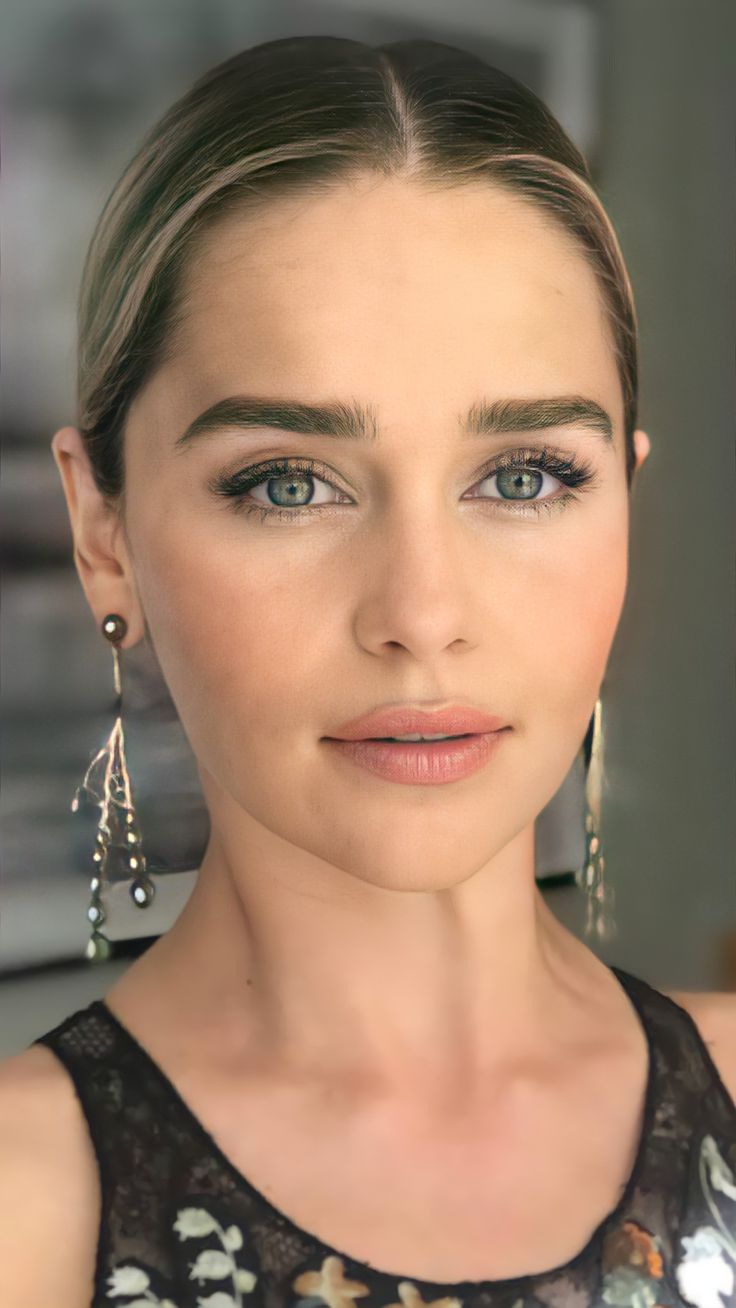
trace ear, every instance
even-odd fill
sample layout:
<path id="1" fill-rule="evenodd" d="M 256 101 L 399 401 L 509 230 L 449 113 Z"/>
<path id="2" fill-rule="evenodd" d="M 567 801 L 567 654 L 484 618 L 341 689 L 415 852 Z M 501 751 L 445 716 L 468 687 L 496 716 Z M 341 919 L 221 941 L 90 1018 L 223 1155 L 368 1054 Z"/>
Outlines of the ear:
<path id="1" fill-rule="evenodd" d="M 90 462 L 80 433 L 75 427 L 63 427 L 54 434 L 51 447 L 61 478 L 73 535 L 73 557 L 82 586 L 99 630 L 108 613 L 118 613 L 126 619 L 128 630 L 119 648 L 132 647 L 145 635 L 145 620 L 138 596 L 121 508 L 111 505 L 95 484 Z"/>
<path id="2" fill-rule="evenodd" d="M 647 433 L 641 429 L 637 429 L 634 433 L 633 437 L 636 457 L 636 462 L 634 470 L 635 473 L 639 470 L 648 456 L 651 448 L 651 444 Z"/>

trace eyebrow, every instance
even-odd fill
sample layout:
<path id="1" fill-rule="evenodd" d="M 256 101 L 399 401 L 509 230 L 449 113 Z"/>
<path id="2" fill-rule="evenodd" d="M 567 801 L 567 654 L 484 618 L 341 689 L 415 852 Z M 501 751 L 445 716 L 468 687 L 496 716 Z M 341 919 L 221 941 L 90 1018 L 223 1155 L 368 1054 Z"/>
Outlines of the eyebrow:
<path id="1" fill-rule="evenodd" d="M 216 402 L 195 419 L 175 442 L 176 452 L 191 447 L 198 438 L 230 428 L 270 427 L 296 434 L 316 435 L 371 442 L 379 440 L 379 428 L 374 409 L 354 401 L 314 404 L 286 400 L 237 395 Z M 613 442 L 613 423 L 609 414 L 596 401 L 577 395 L 532 399 L 505 398 L 492 401 L 480 400 L 473 404 L 466 414 L 459 416 L 459 430 L 463 435 L 484 436 L 570 425 L 580 426 L 599 435 L 609 444 Z"/>

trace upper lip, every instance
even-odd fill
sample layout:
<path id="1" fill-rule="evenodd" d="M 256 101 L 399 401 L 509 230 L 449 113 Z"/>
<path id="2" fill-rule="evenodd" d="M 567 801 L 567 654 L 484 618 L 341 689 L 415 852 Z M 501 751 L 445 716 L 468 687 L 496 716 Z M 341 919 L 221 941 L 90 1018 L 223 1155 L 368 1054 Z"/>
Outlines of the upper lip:
<path id="1" fill-rule="evenodd" d="M 350 740 L 411 734 L 449 734 L 484 733 L 504 729 L 508 724 L 500 717 L 475 708 L 459 705 L 451 705 L 439 710 L 420 709 L 409 706 L 387 706 L 352 719 L 330 734 L 330 738 Z"/>

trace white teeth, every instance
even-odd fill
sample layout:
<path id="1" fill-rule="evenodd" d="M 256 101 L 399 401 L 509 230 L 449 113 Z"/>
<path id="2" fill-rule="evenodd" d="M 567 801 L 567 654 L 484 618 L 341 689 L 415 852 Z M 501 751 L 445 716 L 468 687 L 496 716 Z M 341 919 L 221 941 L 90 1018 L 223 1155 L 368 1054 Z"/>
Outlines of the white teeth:
<path id="1" fill-rule="evenodd" d="M 437 734 L 428 735 L 412 734 L 387 738 L 390 740 L 415 742 L 425 740 L 436 740 L 449 739 L 454 737 L 439 733 Z"/>

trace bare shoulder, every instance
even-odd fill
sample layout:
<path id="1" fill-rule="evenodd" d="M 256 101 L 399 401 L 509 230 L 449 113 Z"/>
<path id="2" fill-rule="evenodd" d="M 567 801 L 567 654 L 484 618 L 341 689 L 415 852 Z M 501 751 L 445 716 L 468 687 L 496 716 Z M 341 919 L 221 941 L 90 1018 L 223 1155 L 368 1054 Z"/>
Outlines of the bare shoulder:
<path id="1" fill-rule="evenodd" d="M 709 992 L 688 992 L 675 990 L 662 992 L 686 1010 L 694 1020 L 725 1085 L 736 1104 L 736 993 L 715 991 Z"/>
<path id="2" fill-rule="evenodd" d="M 34 1308 L 53 1302 L 56 1308 L 89 1308 L 92 1297 L 100 1202 L 97 1163 L 84 1116 L 69 1074 L 49 1048 L 33 1046 L 0 1062 L 0 1303 L 6 1308 Z"/>

